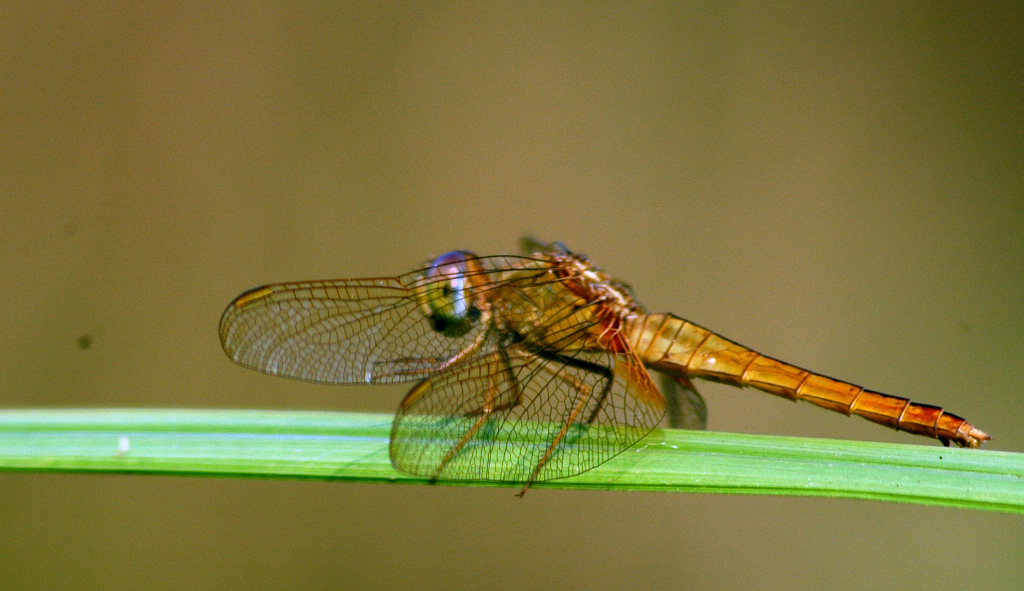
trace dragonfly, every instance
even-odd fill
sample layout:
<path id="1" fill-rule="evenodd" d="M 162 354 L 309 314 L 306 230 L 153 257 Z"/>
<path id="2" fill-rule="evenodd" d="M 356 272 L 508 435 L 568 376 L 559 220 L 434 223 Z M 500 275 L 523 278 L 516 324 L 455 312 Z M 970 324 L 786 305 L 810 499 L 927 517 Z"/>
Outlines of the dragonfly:
<path id="1" fill-rule="evenodd" d="M 532 255 L 478 256 L 462 250 L 442 254 L 418 270 L 400 276 L 271 284 L 246 291 L 229 304 L 220 321 L 220 338 L 225 352 L 237 364 L 269 374 L 324 384 L 381 384 L 415 382 L 399 405 L 390 432 L 389 455 L 398 472 L 425 478 L 523 483 L 522 495 L 532 483 L 578 475 L 607 461 L 646 437 L 669 413 L 673 425 L 704 429 L 707 409 L 692 380 L 696 378 L 759 390 L 864 419 L 903 431 L 975 449 L 991 437 L 962 418 L 939 407 L 870 390 L 770 358 L 671 313 L 648 313 L 637 301 L 630 286 L 595 267 L 590 260 L 558 243 L 547 246 L 526 240 Z M 662 375 L 662 389 L 654 383 L 651 372 Z"/>

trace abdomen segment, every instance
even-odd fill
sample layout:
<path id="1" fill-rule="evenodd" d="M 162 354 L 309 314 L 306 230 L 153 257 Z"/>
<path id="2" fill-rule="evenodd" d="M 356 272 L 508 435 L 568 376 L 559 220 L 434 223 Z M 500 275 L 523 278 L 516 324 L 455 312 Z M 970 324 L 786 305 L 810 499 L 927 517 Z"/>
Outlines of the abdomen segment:
<path id="1" fill-rule="evenodd" d="M 961 446 L 976 448 L 991 437 L 959 416 L 946 412 L 940 407 L 916 403 L 906 399 L 868 390 L 861 387 L 802 369 L 762 355 L 694 324 L 670 314 L 649 314 L 628 318 L 625 329 L 629 340 L 644 363 L 650 368 L 670 374 L 712 380 L 739 386 L 748 386 L 793 400 L 804 400 L 834 411 L 861 416 L 870 421 L 902 431 L 940 439 L 944 444 L 954 441 Z"/>

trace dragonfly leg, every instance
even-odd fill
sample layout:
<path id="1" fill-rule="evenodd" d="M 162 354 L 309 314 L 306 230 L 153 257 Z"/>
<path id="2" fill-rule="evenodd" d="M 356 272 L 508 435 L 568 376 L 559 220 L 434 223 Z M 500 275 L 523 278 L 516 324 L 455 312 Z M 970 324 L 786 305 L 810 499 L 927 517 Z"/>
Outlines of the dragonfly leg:
<path id="1" fill-rule="evenodd" d="M 569 384 L 576 390 L 584 393 L 589 398 L 592 392 L 592 387 L 576 377 L 567 373 L 564 367 L 570 367 L 595 374 L 600 375 L 604 381 L 604 385 L 601 390 L 599 399 L 585 421 L 587 425 L 593 423 L 603 408 L 614 383 L 614 372 L 609 367 L 596 363 L 575 358 L 567 355 L 555 354 L 545 351 L 538 351 L 532 354 L 554 363 L 541 364 L 541 369 L 554 377 L 562 380 Z"/>
<path id="2" fill-rule="evenodd" d="M 593 423 L 608 397 L 614 382 L 614 373 L 610 368 L 594 363 L 562 355 L 538 352 L 539 357 L 558 363 L 548 363 L 541 366 L 542 370 L 550 374 L 553 378 L 562 380 L 571 385 L 578 394 L 576 402 L 568 415 L 564 420 L 559 431 L 550 443 L 544 454 L 538 462 L 523 488 L 516 496 L 522 498 L 531 484 L 535 481 L 546 464 L 557 450 L 570 429 L 576 423 L 593 396 L 593 388 L 575 376 L 568 374 L 565 367 L 573 367 L 604 376 L 604 385 L 598 395 L 599 399 L 595 407 L 586 418 L 585 424 Z"/>
<path id="3" fill-rule="evenodd" d="M 485 330 L 479 333 L 472 343 L 451 357 L 447 359 L 437 368 L 432 371 L 437 372 L 442 371 L 468 358 L 481 349 L 489 331 Z"/>
<path id="4" fill-rule="evenodd" d="M 576 403 L 562 425 L 558 433 L 552 440 L 544 454 L 538 462 L 526 483 L 517 495 L 521 499 L 529 487 L 535 480 L 547 462 L 553 455 L 569 430 L 583 410 L 591 396 L 591 389 L 579 389 L 579 394 Z M 609 390 L 611 381 L 609 379 L 609 385 L 605 390 Z"/>
<path id="5" fill-rule="evenodd" d="M 496 372 L 488 372 L 489 383 L 484 403 L 479 409 L 463 416 L 479 415 L 473 425 L 465 432 L 460 440 L 452 447 L 441 461 L 431 479 L 436 480 L 450 461 L 459 454 L 466 445 L 495 412 L 512 408 L 519 404 L 521 396 L 521 392 L 514 374 L 508 361 L 507 351 L 501 350 L 499 363 L 501 367 Z M 502 371 L 514 390 L 512 401 L 497 405 L 493 404 L 499 395 L 499 388 L 494 376 Z"/>

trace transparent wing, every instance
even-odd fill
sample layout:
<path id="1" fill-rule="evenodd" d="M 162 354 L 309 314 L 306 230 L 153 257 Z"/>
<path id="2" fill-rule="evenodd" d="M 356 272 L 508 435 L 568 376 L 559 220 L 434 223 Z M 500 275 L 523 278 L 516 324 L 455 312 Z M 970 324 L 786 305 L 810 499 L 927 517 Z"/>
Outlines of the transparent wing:
<path id="1" fill-rule="evenodd" d="M 398 470 L 423 477 L 518 482 L 541 481 L 581 474 L 625 450 L 656 426 L 665 412 L 664 400 L 634 355 L 587 350 L 556 354 L 530 352 L 517 345 L 459 363 L 417 385 L 407 395 L 396 416 L 391 435 L 391 461 Z"/>
<path id="2" fill-rule="evenodd" d="M 481 353 L 499 346 L 503 335 L 492 332 L 490 323 L 483 319 L 464 334 L 453 336 L 435 331 L 421 307 L 416 293 L 429 283 L 426 269 L 396 277 L 274 284 L 250 290 L 231 303 L 223 314 L 220 326 L 220 336 L 224 350 L 237 363 L 262 372 L 316 382 L 338 384 L 402 382 L 421 379 L 461 352 L 474 347 Z M 506 281 L 522 280 L 544 271 L 536 259 L 521 257 L 483 257 L 478 259 L 486 279 L 481 290 L 497 295 Z M 520 270 L 527 265 L 532 265 L 538 269 Z"/>
<path id="3" fill-rule="evenodd" d="M 659 374 L 659 386 L 666 400 L 668 425 L 673 428 L 696 430 L 706 430 L 707 418 L 707 409 L 704 401 L 691 380 L 681 376 L 672 376 L 665 374 Z"/>

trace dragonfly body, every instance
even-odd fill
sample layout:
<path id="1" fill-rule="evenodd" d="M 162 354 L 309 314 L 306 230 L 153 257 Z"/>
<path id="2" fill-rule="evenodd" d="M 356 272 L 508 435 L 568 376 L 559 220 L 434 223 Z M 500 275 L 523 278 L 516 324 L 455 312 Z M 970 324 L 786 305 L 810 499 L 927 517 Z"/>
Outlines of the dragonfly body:
<path id="1" fill-rule="evenodd" d="M 478 257 L 462 250 L 443 254 L 422 270 L 396 277 L 278 284 L 257 288 L 239 296 L 223 313 L 220 334 L 224 349 L 234 361 L 262 372 L 322 383 L 345 384 L 417 381 L 396 412 L 390 447 L 392 462 L 400 471 L 425 477 L 530 482 L 578 474 L 603 463 L 647 434 L 665 415 L 667 401 L 646 370 L 663 372 L 690 394 L 681 404 L 691 423 L 703 427 L 703 405 L 689 378 L 699 378 L 755 388 L 795 400 L 806 400 L 830 410 L 859 415 L 886 426 L 975 448 L 990 437 L 961 418 L 935 407 L 867 390 L 768 358 L 671 314 L 649 314 L 636 302 L 629 287 L 595 268 L 586 258 L 557 247 L 527 256 Z"/>
<path id="2" fill-rule="evenodd" d="M 811 372 L 765 356 L 685 320 L 669 314 L 647 314 L 630 317 L 626 323 L 630 340 L 647 367 L 670 374 L 716 381 L 742 387 L 747 386 L 793 400 L 804 400 L 821 407 L 848 415 L 855 414 L 873 422 L 906 432 L 937 438 L 947 445 L 951 440 L 962 446 L 976 448 L 990 437 L 960 417 L 935 406 L 916 403 L 907 399 L 868 390 L 856 385 Z"/>

